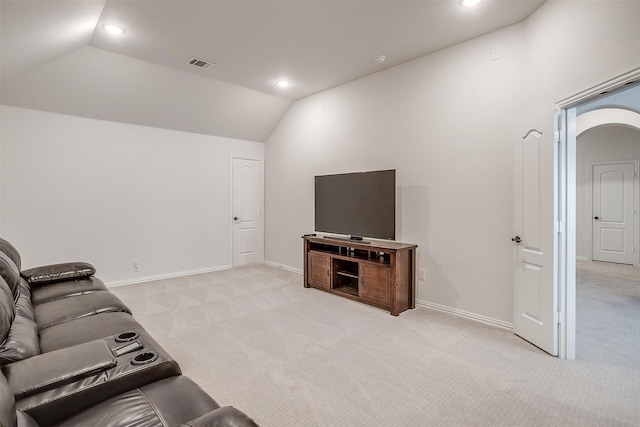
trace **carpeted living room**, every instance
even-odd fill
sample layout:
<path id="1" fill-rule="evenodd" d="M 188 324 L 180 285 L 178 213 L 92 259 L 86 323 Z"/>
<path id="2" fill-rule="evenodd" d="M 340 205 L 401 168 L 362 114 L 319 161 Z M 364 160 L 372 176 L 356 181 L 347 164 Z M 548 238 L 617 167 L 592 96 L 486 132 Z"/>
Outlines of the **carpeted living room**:
<path id="1" fill-rule="evenodd" d="M 396 318 L 379 309 L 303 287 L 301 275 L 264 265 L 113 288 L 132 310 L 143 325 L 180 361 L 184 372 L 211 394 L 257 416 L 262 425 L 311 426 L 417 426 L 421 425 L 498 426 L 570 425 L 575 426 L 633 425 L 638 418 L 638 327 L 626 329 L 626 347 L 616 340 L 609 351 L 617 349 L 618 355 L 602 353 L 603 339 L 591 339 L 580 346 L 586 350 L 573 361 L 554 358 L 506 330 L 426 308 L 419 307 Z M 585 301 L 581 316 L 591 322 L 605 315 Z M 636 303 L 626 310 L 637 310 L 638 278 L 634 279 Z M 601 329 L 592 336 L 607 336 L 607 331 Z"/>
<path id="2" fill-rule="evenodd" d="M 640 424 L 640 219 L 640 50 L 640 2 L 635 0 L 249 1 L 187 0 L 0 0 L 0 397 L 0 425 L 10 427 L 103 425 L 366 426 L 533 426 L 537 425 L 628 426 Z"/>

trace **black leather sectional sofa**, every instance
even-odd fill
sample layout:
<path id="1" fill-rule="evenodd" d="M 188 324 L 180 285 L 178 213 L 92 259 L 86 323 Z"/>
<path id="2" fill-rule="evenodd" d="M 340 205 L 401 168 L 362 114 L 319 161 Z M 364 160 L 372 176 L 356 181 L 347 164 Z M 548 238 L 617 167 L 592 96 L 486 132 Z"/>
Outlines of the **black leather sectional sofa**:
<path id="1" fill-rule="evenodd" d="M 2 373 L 0 377 L 0 427 L 65 426 L 236 426 L 241 427 L 257 425 L 251 418 L 233 407 L 221 407 L 190 379 L 182 375 L 178 364 L 144 329 L 134 318 L 126 305 L 106 288 L 103 282 L 94 276 L 94 267 L 86 263 L 58 264 L 20 271 L 21 259 L 16 247 L 0 237 L 0 362 Z"/>

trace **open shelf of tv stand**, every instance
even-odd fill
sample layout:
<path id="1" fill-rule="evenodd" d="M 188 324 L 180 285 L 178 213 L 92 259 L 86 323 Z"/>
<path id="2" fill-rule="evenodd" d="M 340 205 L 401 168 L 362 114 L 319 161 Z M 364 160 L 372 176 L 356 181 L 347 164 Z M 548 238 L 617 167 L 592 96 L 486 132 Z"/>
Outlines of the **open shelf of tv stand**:
<path id="1" fill-rule="evenodd" d="M 375 241 L 364 243 L 311 236 L 304 236 L 304 286 L 316 288 L 387 310 L 394 315 L 415 307 L 415 293 L 416 245 L 393 242 Z"/>
<path id="2" fill-rule="evenodd" d="M 337 271 L 336 274 L 347 277 L 352 278 L 358 279 L 358 276 L 354 274 L 349 273 L 341 271 Z"/>
<path id="3" fill-rule="evenodd" d="M 357 287 L 349 286 L 340 286 L 333 289 L 336 292 L 344 293 L 350 295 L 358 297 L 358 289 Z"/>

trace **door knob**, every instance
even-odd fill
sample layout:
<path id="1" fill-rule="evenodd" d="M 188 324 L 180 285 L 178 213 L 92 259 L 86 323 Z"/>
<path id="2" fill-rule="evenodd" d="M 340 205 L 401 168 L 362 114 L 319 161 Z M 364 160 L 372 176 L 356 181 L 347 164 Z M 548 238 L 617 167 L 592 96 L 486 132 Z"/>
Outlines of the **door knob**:
<path id="1" fill-rule="evenodd" d="M 599 220 L 599 217 L 597 216 L 594 217 L 595 220 Z"/>
<path id="2" fill-rule="evenodd" d="M 233 217 L 234 221 L 240 220 L 239 219 L 239 217 L 235 216 L 234 215 L 234 219 Z"/>
<path id="3" fill-rule="evenodd" d="M 513 242 L 517 243 L 521 243 L 522 241 L 521 237 L 520 236 L 516 236 L 510 240 L 514 241 Z"/>

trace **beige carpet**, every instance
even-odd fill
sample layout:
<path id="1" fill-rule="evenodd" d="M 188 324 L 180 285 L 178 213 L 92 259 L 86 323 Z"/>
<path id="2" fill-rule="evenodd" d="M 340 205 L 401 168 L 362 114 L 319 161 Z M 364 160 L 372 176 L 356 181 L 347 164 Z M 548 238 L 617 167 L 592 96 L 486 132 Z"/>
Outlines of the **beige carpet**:
<path id="1" fill-rule="evenodd" d="M 640 362 L 640 268 L 627 265 L 599 262 L 581 262 L 577 262 L 576 340 L 576 355 L 580 358 L 602 364 L 638 369 Z"/>
<path id="2" fill-rule="evenodd" d="M 234 405 L 252 416 L 263 426 L 640 426 L 640 368 L 637 357 L 632 365 L 620 366 L 583 359 L 565 361 L 553 358 L 507 331 L 420 307 L 393 318 L 387 312 L 313 289 L 304 289 L 301 275 L 263 265 L 115 288 L 112 290 L 128 304 L 144 327 L 177 359 L 186 375 L 190 376 L 222 405 Z"/>

